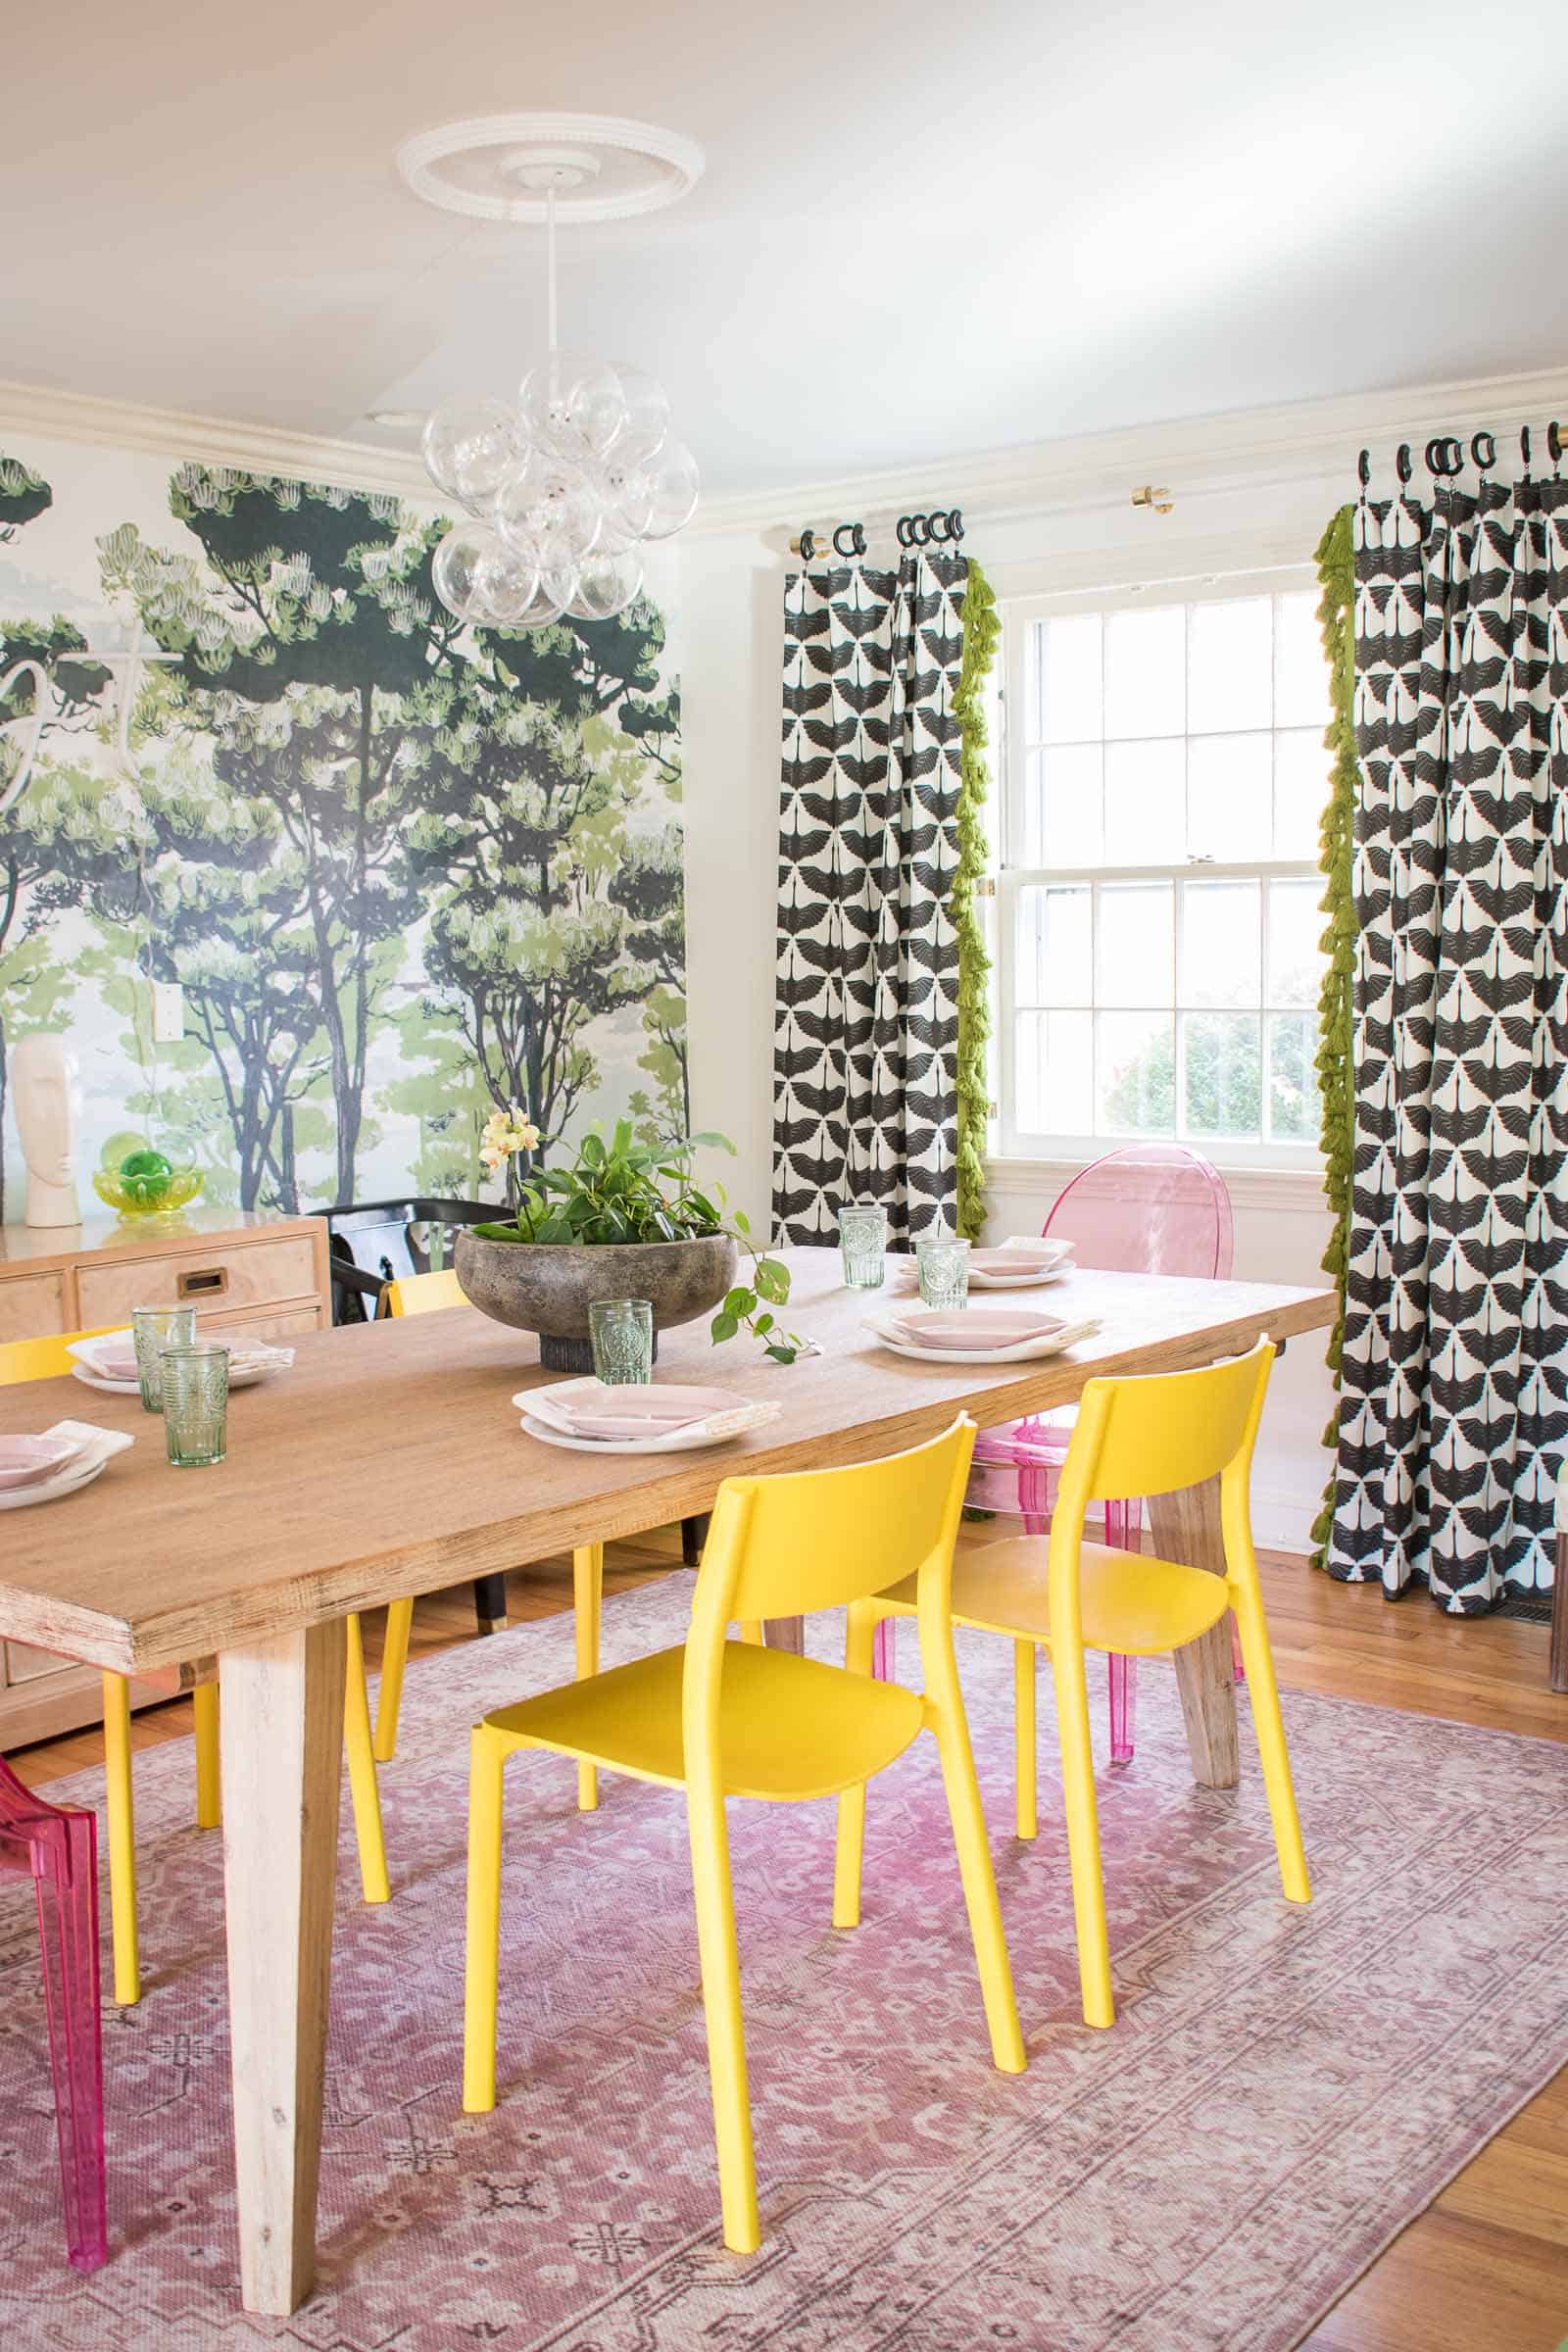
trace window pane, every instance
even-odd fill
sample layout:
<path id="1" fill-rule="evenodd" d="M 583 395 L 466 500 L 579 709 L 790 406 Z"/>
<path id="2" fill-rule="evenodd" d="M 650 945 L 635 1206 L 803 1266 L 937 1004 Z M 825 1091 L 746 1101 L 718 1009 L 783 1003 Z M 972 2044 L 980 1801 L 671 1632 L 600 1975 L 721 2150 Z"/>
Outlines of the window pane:
<path id="1" fill-rule="evenodd" d="M 1098 613 L 1065 616 L 1037 624 L 1038 701 L 1036 741 L 1044 743 L 1081 742 L 1098 739 L 1102 733 L 1102 616 Z"/>
<path id="2" fill-rule="evenodd" d="M 1272 1014 L 1267 1021 L 1269 1040 L 1269 1106 L 1271 1139 L 1281 1141 L 1311 1141 L 1318 1135 L 1319 1100 L 1315 1067 L 1316 1022 L 1310 1014 Z"/>
<path id="3" fill-rule="evenodd" d="M 1174 993 L 1174 913 L 1172 885 L 1165 883 L 1102 886 L 1098 894 L 1098 944 L 1095 998 L 1102 1004 L 1148 1006 L 1172 1004 Z"/>
<path id="4" fill-rule="evenodd" d="M 1107 738 L 1172 735 L 1183 733 L 1186 723 L 1186 611 L 1178 605 L 1109 613 L 1105 622 L 1105 706 L 1104 732 Z"/>
<path id="5" fill-rule="evenodd" d="M 1181 1002 L 1186 1004 L 1257 1006 L 1260 1001 L 1260 918 L 1259 886 L 1254 880 L 1184 883 Z"/>
<path id="6" fill-rule="evenodd" d="M 1260 1018 L 1255 1014 L 1203 1012 L 1182 1015 L 1184 1058 L 1183 1133 L 1200 1137 L 1259 1137 L 1261 1122 Z"/>
<path id="7" fill-rule="evenodd" d="M 1099 1133 L 1171 1135 L 1174 1131 L 1174 1043 L 1172 1015 L 1165 1012 L 1105 1012 L 1096 1016 L 1097 1073 L 1099 1096 Z"/>
<path id="8" fill-rule="evenodd" d="M 1070 1134 L 1087 1136 L 1093 1132 L 1093 1016 L 1087 1012 L 1029 1011 L 1018 1015 L 1015 1033 L 1016 1127 L 1025 1135 Z"/>
<path id="9" fill-rule="evenodd" d="M 1323 886 L 1317 881 L 1288 881 L 1269 884 L 1269 932 L 1267 1001 L 1270 1004 L 1315 1006 L 1323 959 L 1319 943 L 1327 921 L 1319 906 Z"/>
<path id="10" fill-rule="evenodd" d="M 1095 745 L 1033 753 L 1028 757 L 1024 841 L 1021 862 L 1027 866 L 1065 869 L 1095 866 L 1102 862 L 1101 791 L 1102 748 Z"/>
<path id="11" fill-rule="evenodd" d="M 1041 1006 L 1089 1005 L 1092 1002 L 1092 890 L 1085 885 L 1065 888 L 1028 887 L 1019 892 L 1016 953 L 1018 1004 Z"/>
<path id="12" fill-rule="evenodd" d="M 1272 738 L 1267 732 L 1193 738 L 1188 747 L 1188 854 L 1229 863 L 1267 859 L 1271 850 Z"/>
<path id="13" fill-rule="evenodd" d="M 1317 599 L 1311 591 L 1281 595 L 1276 601 L 1275 677 L 1274 723 L 1278 726 L 1313 725 L 1321 732 L 1330 720 L 1329 673 L 1316 611 Z"/>
<path id="14" fill-rule="evenodd" d="M 1272 716 L 1272 600 L 1266 597 L 1194 605 L 1190 610 L 1189 648 L 1189 726 L 1195 733 L 1270 727 Z"/>
<path id="15" fill-rule="evenodd" d="M 1282 732 L 1275 737 L 1275 823 L 1274 856 L 1281 859 L 1317 859 L 1320 823 L 1329 796 L 1330 760 L 1320 729 Z"/>
<path id="16" fill-rule="evenodd" d="M 1179 740 L 1108 745 L 1105 751 L 1104 812 L 1104 863 L 1109 864 L 1164 864 L 1180 861 L 1185 853 L 1185 749 Z"/>

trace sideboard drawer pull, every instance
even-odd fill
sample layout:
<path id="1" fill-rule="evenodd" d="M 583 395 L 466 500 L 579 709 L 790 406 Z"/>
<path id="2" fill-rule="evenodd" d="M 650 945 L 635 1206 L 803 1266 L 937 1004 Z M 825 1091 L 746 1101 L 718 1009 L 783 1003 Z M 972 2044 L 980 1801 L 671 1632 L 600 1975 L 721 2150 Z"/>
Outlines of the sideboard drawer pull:
<path id="1" fill-rule="evenodd" d="M 176 1278 L 177 1295 L 183 1300 L 220 1297 L 228 1289 L 229 1270 L 225 1265 L 202 1270 L 181 1271 Z"/>

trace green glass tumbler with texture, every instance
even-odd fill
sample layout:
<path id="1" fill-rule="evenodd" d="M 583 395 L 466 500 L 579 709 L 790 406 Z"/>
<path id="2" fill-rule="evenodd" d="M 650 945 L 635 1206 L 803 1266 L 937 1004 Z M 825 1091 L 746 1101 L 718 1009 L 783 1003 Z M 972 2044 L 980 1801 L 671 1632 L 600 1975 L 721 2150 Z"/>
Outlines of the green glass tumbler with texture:
<path id="1" fill-rule="evenodd" d="M 928 1307 L 948 1310 L 967 1307 L 968 1298 L 970 1242 L 945 1233 L 915 1241 L 917 1280 L 921 1299 Z"/>
<path id="2" fill-rule="evenodd" d="M 605 1385 L 629 1385 L 650 1383 L 652 1376 L 653 1345 L 653 1310 L 651 1300 L 629 1298 L 591 1301 L 588 1311 L 595 1376 Z"/>
<path id="3" fill-rule="evenodd" d="M 161 1360 L 164 1349 L 173 1346 L 191 1347 L 196 1341 L 196 1309 L 192 1306 L 174 1307 L 145 1306 L 132 1308 L 131 1321 L 142 1405 L 149 1413 L 161 1411 Z"/>
<path id="4" fill-rule="evenodd" d="M 840 1214 L 839 1233 L 845 1287 L 874 1289 L 884 1285 L 888 1229 L 887 1210 L 876 1204 L 853 1204 L 845 1206 Z"/>
<path id="5" fill-rule="evenodd" d="M 167 1348 L 162 1359 L 163 1409 L 169 1461 L 175 1466 L 210 1466 L 223 1462 L 226 1452 L 226 1409 L 229 1381 L 229 1349 L 213 1342 Z"/>

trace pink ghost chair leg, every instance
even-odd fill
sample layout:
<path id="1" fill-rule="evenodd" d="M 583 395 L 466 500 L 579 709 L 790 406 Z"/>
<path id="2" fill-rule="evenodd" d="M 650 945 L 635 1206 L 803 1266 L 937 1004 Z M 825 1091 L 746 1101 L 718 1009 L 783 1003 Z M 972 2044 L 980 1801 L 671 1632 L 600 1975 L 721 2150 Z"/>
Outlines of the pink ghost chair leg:
<path id="1" fill-rule="evenodd" d="M 49 1805 L 28 1790 L 0 1759 L 0 1870 L 30 1877 L 34 1883 L 45 1989 L 47 2022 L 70 2266 L 82 2273 L 96 2270 L 107 2258 L 103 2092 L 99 1988 L 99 1955 L 95 1821 L 91 1812 Z"/>
<path id="2" fill-rule="evenodd" d="M 1204 1158 L 1174 1143 L 1156 1143 L 1120 1148 L 1086 1167 L 1060 1193 L 1045 1220 L 1044 1235 L 1073 1242 L 1076 1264 L 1090 1268 L 1209 1279 L 1228 1279 L 1233 1256 L 1233 1220 L 1229 1196 L 1221 1176 Z M 966 1503 L 974 1509 L 1021 1516 L 1026 1534 L 1045 1534 L 1075 1414 L 1071 1407 L 983 1431 L 977 1440 Z M 1107 1660 L 1112 1761 L 1125 1764 L 1134 1753 L 1135 1662 L 1113 1653 Z M 1141 1547 L 1143 1509 L 1141 1497 L 1104 1504 L 1104 1543 L 1133 1551 Z"/>

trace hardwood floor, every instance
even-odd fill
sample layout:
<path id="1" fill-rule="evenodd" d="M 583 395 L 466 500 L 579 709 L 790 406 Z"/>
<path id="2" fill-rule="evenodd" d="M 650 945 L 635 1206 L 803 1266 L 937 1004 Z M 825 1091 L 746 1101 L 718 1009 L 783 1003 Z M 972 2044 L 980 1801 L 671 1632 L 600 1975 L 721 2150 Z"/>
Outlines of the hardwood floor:
<path id="1" fill-rule="evenodd" d="M 1568 2074 L 1566 2068 L 1391 2246 L 1306 2340 L 1304 2352 L 1556 2352 L 1568 2342 Z M 1459 1622 L 1443 1617 L 1419 1592 L 1392 1607 L 1375 1588 L 1339 1587 L 1290 1556 L 1264 1558 L 1265 1589 L 1279 1676 L 1286 1687 L 1559 1740 L 1568 1748 L 1568 1699 L 1546 1690 L 1548 1629 L 1510 1619 Z M 570 1606 L 570 1563 L 564 1559 L 512 1572 L 507 1584 L 513 1621 L 548 1615 Z M 416 1657 L 477 1635 L 467 1588 L 418 1603 L 411 1654 Z M 35 1786 L 101 1761 L 101 1740 L 89 1731 L 22 1750 L 9 1759 L 22 1779 Z M 612 1547 L 606 1570 L 606 1592 L 623 1591 L 664 1572 L 679 1559 L 676 1530 Z M 141 1711 L 132 1722 L 132 1744 L 141 1749 L 191 1732 L 189 1699 Z M 377 1660 L 382 1617 L 366 1617 L 368 1655 Z"/>

